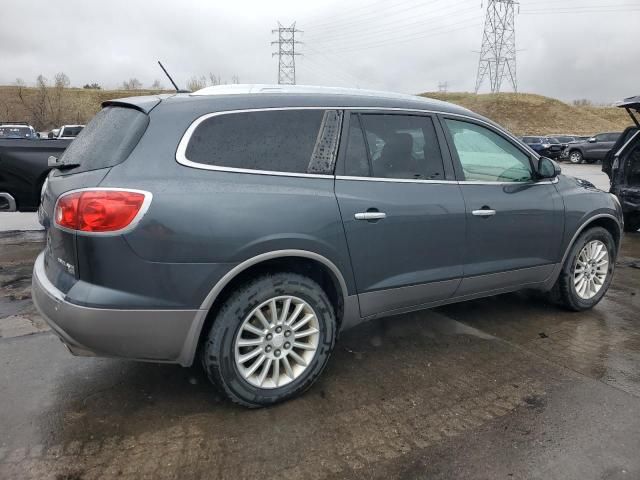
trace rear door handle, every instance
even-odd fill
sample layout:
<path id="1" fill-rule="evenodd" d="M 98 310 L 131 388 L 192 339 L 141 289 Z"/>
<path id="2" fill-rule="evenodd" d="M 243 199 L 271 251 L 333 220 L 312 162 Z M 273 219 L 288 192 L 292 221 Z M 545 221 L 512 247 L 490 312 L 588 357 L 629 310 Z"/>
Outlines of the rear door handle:
<path id="1" fill-rule="evenodd" d="M 484 217 L 493 216 L 496 214 L 496 211 L 492 209 L 484 209 L 486 208 L 481 209 L 472 211 L 473 216 L 480 216 Z"/>
<path id="2" fill-rule="evenodd" d="M 356 220 L 377 220 L 386 218 L 386 213 L 382 212 L 362 212 L 358 213 L 355 213 L 354 216 Z"/>

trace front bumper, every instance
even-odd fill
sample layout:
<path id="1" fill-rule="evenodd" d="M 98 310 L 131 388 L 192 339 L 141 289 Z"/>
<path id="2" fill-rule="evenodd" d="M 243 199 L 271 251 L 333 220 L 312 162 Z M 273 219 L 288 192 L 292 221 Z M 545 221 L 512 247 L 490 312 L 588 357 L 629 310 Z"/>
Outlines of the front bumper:
<path id="1" fill-rule="evenodd" d="M 38 257 L 34 266 L 32 281 L 32 296 L 34 304 L 45 320 L 74 355 L 116 357 L 147 361 L 178 363 L 185 366 L 191 363 L 191 351 L 193 347 L 193 329 L 200 310 L 101 309 L 80 306 L 67 301 L 64 293 L 57 289 L 46 276 L 43 251 Z"/>

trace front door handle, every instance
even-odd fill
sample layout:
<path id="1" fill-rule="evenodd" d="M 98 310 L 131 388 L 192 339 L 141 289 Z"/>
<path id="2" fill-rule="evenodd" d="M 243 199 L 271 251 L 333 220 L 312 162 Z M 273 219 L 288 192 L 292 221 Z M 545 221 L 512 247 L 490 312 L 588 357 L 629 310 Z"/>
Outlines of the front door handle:
<path id="1" fill-rule="evenodd" d="M 356 220 L 378 220 L 386 218 L 386 213 L 382 212 L 373 211 L 371 212 L 365 212 L 355 213 L 354 216 Z"/>
<path id="2" fill-rule="evenodd" d="M 492 209 L 487 208 L 483 208 L 478 210 L 473 210 L 472 213 L 475 216 L 480 216 L 484 217 L 493 216 L 496 214 L 496 211 Z"/>

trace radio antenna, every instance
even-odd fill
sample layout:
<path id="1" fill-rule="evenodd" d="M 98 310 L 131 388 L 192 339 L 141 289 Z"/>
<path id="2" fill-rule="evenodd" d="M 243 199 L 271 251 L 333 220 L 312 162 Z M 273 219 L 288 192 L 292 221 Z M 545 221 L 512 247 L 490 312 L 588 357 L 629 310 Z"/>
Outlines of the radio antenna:
<path id="1" fill-rule="evenodd" d="M 157 62 L 171 83 L 174 87 L 177 93 L 190 93 L 190 90 L 181 90 L 177 85 L 160 61 Z"/>

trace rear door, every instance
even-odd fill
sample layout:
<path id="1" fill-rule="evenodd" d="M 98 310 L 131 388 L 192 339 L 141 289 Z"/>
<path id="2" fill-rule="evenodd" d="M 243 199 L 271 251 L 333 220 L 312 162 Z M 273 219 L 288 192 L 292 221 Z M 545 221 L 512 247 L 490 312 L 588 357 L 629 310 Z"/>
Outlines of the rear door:
<path id="1" fill-rule="evenodd" d="M 443 116 L 443 121 L 466 206 L 467 221 L 464 278 L 457 295 L 468 295 L 544 281 L 549 275 L 558 259 L 563 232 L 564 206 L 552 181 L 535 181 L 529 154 L 525 150 L 492 126 L 466 118 Z"/>
<path id="2" fill-rule="evenodd" d="M 335 189 L 346 234 L 363 317 L 410 307 L 447 298 L 453 295 L 461 280 L 465 232 L 465 212 L 463 199 L 455 178 L 449 155 L 440 148 L 444 143 L 443 133 L 436 119 L 429 115 L 365 111 L 351 113 L 343 130 L 339 163 L 337 167 Z"/>

